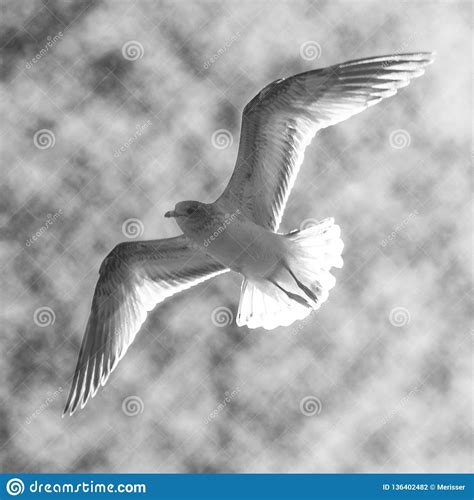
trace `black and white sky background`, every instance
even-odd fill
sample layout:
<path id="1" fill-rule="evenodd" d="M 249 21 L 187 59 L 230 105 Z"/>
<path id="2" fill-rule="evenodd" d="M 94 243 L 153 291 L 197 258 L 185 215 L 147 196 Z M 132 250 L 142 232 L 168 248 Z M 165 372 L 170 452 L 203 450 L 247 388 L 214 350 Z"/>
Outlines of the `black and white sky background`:
<path id="1" fill-rule="evenodd" d="M 1 20 L 1 217 L 0 456 L 2 472 L 464 472 L 470 471 L 472 330 L 469 318 L 471 263 L 470 246 L 471 78 L 471 2 L 267 1 L 49 1 L 3 0 Z M 360 57 L 422 50 L 437 50 L 437 59 L 424 75 L 394 97 L 336 127 L 325 130 L 311 143 L 280 228 L 287 231 L 332 215 L 343 230 L 345 267 L 337 273 L 338 283 L 323 308 L 306 321 L 269 332 L 235 327 L 241 277 L 228 273 L 171 299 L 155 310 L 105 388 L 74 418 L 61 418 L 101 261 L 118 242 L 137 236 L 149 239 L 178 235 L 178 227 L 162 215 L 182 199 L 214 200 L 228 181 L 237 154 L 241 109 L 263 86 L 279 77 Z"/>

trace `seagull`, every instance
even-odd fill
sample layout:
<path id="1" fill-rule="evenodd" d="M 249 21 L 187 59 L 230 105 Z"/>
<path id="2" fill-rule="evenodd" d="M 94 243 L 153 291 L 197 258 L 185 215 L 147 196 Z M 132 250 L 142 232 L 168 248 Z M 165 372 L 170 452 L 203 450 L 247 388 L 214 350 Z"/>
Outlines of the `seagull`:
<path id="1" fill-rule="evenodd" d="M 64 414 L 72 414 L 87 403 L 107 381 L 133 341 L 150 311 L 170 296 L 230 270 L 244 275 L 236 323 L 240 327 L 274 329 L 303 319 L 327 300 L 329 291 L 336 283 L 330 269 L 343 267 L 340 228 L 331 217 L 304 229 L 281 234 L 278 230 L 287 200 L 304 157 L 305 149 L 319 130 L 343 121 L 390 96 L 424 73 L 424 68 L 434 61 L 434 52 L 419 52 L 383 56 L 354 60 L 276 80 L 265 87 L 246 105 L 243 111 L 239 149 L 234 171 L 222 195 L 213 203 L 208 204 L 197 201 L 180 201 L 165 217 L 174 218 L 183 234 L 173 238 L 119 243 L 106 257 L 101 265 L 90 312 Z"/>

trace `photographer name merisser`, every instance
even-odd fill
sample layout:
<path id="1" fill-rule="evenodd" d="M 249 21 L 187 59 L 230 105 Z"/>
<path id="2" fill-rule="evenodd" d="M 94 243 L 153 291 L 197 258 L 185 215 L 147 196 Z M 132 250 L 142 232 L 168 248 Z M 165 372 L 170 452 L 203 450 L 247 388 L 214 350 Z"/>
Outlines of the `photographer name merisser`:
<path id="1" fill-rule="evenodd" d="M 463 484 L 437 484 L 435 488 L 439 491 L 450 491 L 457 490 L 464 491 L 465 489 L 465 485 Z"/>

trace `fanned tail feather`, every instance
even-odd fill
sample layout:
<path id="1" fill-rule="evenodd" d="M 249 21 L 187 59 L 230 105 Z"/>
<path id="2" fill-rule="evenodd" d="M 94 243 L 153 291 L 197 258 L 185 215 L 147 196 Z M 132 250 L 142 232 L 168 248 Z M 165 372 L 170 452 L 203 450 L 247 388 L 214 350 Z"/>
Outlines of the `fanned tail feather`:
<path id="1" fill-rule="evenodd" d="M 288 239 L 289 254 L 270 275 L 258 281 L 244 278 L 242 286 L 237 322 L 239 326 L 246 325 L 250 328 L 262 327 L 268 329 L 289 325 L 295 321 L 303 319 L 327 300 L 329 292 L 335 285 L 336 279 L 330 272 L 331 267 L 343 267 L 342 253 L 343 243 L 340 237 L 340 227 L 330 218 L 303 230 L 292 232 L 281 237 Z"/>

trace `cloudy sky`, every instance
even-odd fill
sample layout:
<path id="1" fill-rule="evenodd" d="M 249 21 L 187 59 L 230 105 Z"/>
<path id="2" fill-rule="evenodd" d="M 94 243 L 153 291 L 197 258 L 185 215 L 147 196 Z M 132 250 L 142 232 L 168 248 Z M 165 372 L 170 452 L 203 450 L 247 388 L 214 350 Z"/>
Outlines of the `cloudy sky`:
<path id="1" fill-rule="evenodd" d="M 0 456 L 2 471 L 55 472 L 468 472 L 470 465 L 471 413 L 470 240 L 470 2 L 227 1 L 9 1 L 2 12 L 0 33 L 3 52 L 0 87 L 2 180 L 1 187 L 1 261 Z M 336 127 L 321 132 L 308 149 L 280 229 L 284 232 L 332 215 L 343 230 L 345 267 L 336 271 L 338 283 L 324 307 L 305 321 L 269 332 L 235 327 L 241 277 L 226 274 L 169 300 L 152 312 L 131 349 L 97 397 L 71 418 L 61 418 L 101 261 L 118 242 L 135 238 L 153 239 L 178 235 L 177 225 L 162 215 L 181 199 L 215 200 L 230 177 L 237 152 L 241 110 L 266 83 L 281 77 L 359 57 L 422 50 L 437 50 L 437 62 L 400 94 Z M 215 142 L 217 131 L 225 131 L 224 141 Z"/>

